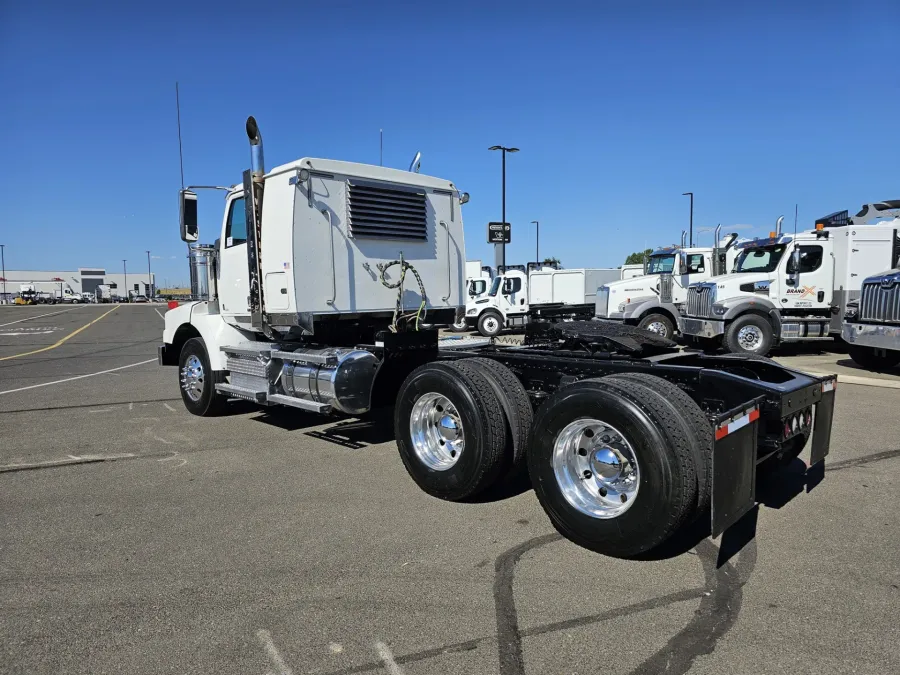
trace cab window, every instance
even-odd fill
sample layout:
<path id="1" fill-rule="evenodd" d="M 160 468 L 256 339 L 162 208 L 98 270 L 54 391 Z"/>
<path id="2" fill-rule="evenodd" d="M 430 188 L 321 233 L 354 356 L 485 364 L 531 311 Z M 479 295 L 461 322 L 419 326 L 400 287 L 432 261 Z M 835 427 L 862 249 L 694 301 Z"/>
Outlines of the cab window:
<path id="1" fill-rule="evenodd" d="M 649 261 L 648 270 L 648 274 L 672 273 L 675 262 L 675 254 L 670 254 L 666 255 L 651 256 Z"/>
<path id="2" fill-rule="evenodd" d="M 516 293 L 520 291 L 522 287 L 522 282 L 521 278 L 517 277 L 511 277 L 505 279 L 503 287 L 503 291 L 504 295 Z"/>
<path id="3" fill-rule="evenodd" d="M 247 231 L 245 207 L 245 199 L 242 197 L 232 201 L 230 206 L 225 234 L 226 238 L 226 248 L 246 243 L 247 237 Z"/>
<path id="4" fill-rule="evenodd" d="M 811 245 L 807 246 L 800 246 L 800 260 L 799 273 L 802 274 L 816 271 L 821 266 L 823 258 L 823 247 L 816 245 Z M 794 263 L 793 258 L 788 258 L 787 273 L 792 274 L 797 273 Z"/>
<path id="5" fill-rule="evenodd" d="M 786 248 L 785 244 L 769 247 L 747 248 L 740 255 L 735 266 L 735 271 L 739 273 L 744 272 L 771 272 L 775 270 Z"/>
<path id="6" fill-rule="evenodd" d="M 481 279 L 476 280 L 472 280 L 470 283 L 470 295 L 476 296 L 481 294 L 485 292 L 487 288 L 487 284 L 485 280 Z"/>
<path id="7" fill-rule="evenodd" d="M 703 254 L 689 254 L 687 257 L 686 268 L 684 273 L 689 274 L 705 272 L 705 266 Z"/>

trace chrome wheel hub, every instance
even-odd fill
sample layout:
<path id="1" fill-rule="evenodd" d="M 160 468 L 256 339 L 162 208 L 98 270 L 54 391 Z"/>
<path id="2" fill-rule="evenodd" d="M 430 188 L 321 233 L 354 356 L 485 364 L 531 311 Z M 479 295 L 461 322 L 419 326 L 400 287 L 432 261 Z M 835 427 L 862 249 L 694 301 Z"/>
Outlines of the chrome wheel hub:
<path id="1" fill-rule="evenodd" d="M 655 321 L 648 324 L 647 329 L 648 330 L 664 337 L 668 337 L 668 330 L 664 323 L 657 321 Z"/>
<path id="2" fill-rule="evenodd" d="M 203 394 L 205 379 L 203 365 L 196 355 L 191 355 L 187 360 L 181 371 L 181 387 L 192 401 L 199 401 Z"/>
<path id="3" fill-rule="evenodd" d="M 491 317 L 486 320 L 484 324 L 486 329 L 490 332 L 494 332 L 498 329 L 499 325 L 496 319 Z"/>
<path id="4" fill-rule="evenodd" d="M 555 441 L 552 459 L 552 465 L 557 483 L 563 496 L 570 505 L 579 511 L 594 518 L 607 519 L 619 516 L 630 508 L 638 494 L 640 478 L 639 466 L 632 446 L 618 430 L 603 421 L 584 417 L 574 421 L 565 427 Z"/>
<path id="5" fill-rule="evenodd" d="M 413 406 L 410 418 L 410 434 L 414 451 L 419 460 L 430 469 L 437 471 L 448 470 L 456 464 L 465 447 L 465 435 L 459 412 L 447 397 L 436 393 L 427 393 L 420 397 Z"/>
<path id="6" fill-rule="evenodd" d="M 760 328 L 752 325 L 748 325 L 741 328 L 738 332 L 738 342 L 742 349 L 749 351 L 758 351 L 762 345 L 763 339 L 763 334 Z"/>

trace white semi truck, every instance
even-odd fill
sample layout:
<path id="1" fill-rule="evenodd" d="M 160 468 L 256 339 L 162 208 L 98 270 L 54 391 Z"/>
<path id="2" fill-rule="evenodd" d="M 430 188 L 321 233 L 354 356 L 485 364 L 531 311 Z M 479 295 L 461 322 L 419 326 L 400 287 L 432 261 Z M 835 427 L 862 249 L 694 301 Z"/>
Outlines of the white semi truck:
<path id="1" fill-rule="evenodd" d="M 242 184 L 226 188 L 224 217 L 207 268 L 210 299 L 186 303 L 166 312 L 159 362 L 173 367 L 186 409 L 200 416 L 227 413 L 230 398 L 305 413 L 363 415 L 375 406 L 393 408 L 394 431 L 401 460 L 412 479 L 427 493 L 446 500 L 467 500 L 526 466 L 538 498 L 557 530 L 579 544 L 608 555 L 632 557 L 656 548 L 704 515 L 716 535 L 753 508 L 757 467 L 797 456 L 812 435 L 810 462 L 821 462 L 829 450 L 835 378 L 815 377 L 761 361 L 679 353 L 671 343 L 649 333 L 598 322 L 534 323 L 526 328 L 526 346 L 485 345 L 460 349 L 440 348 L 437 330 L 422 328 L 423 322 L 450 322 L 465 298 L 465 254 L 461 205 L 468 197 L 449 181 L 388 168 L 307 157 L 266 171 L 257 122 L 247 119 L 252 168 L 244 172 Z M 197 242 L 197 193 L 190 188 L 179 191 L 182 240 Z"/>
<path id="2" fill-rule="evenodd" d="M 595 309 L 595 314 L 598 318 L 621 322 L 651 331 L 670 339 L 674 336 L 679 315 L 678 306 L 686 301 L 689 284 L 707 279 L 730 268 L 735 258 L 734 244 L 737 240 L 737 234 L 731 234 L 724 241 L 719 239 L 721 228 L 717 227 L 715 233 L 716 248 L 706 247 L 684 247 L 684 232 L 681 247 L 668 247 L 657 249 L 649 256 L 644 275 L 606 284 L 597 290 Z"/>
<path id="3" fill-rule="evenodd" d="M 478 299 L 487 295 L 493 276 L 493 271 L 491 267 L 483 265 L 480 260 L 474 260 L 470 261 L 466 261 L 466 280 L 467 302 L 473 302 Z M 455 322 L 451 324 L 450 329 L 455 332 L 465 332 L 468 328 L 468 324 L 466 320 L 464 308 L 459 308 Z"/>
<path id="4" fill-rule="evenodd" d="M 466 305 L 466 320 L 469 326 L 474 326 L 483 337 L 495 337 L 505 328 L 525 326 L 528 322 L 537 320 L 590 319 L 593 314 L 597 288 L 611 280 L 621 278 L 621 270 L 617 268 L 607 269 L 559 269 L 530 263 L 528 271 L 523 265 L 511 265 L 500 269 L 498 275 L 494 277 L 487 294 L 477 298 L 470 298 Z"/>
<path id="5" fill-rule="evenodd" d="M 896 267 L 900 247 L 900 201 L 866 204 L 856 216 L 850 217 L 846 210 L 817 219 L 814 229 L 787 236 L 778 230 L 769 238 L 742 242 L 736 246 L 739 253 L 734 272 L 691 286 L 679 327 L 686 339 L 705 348 L 725 347 L 728 352 L 764 355 L 779 343 L 830 339 L 841 334 L 844 308 L 848 302 L 858 296 L 864 279 L 876 271 Z"/>
<path id="6" fill-rule="evenodd" d="M 875 370 L 884 370 L 895 367 L 900 363 L 900 261 L 897 268 L 868 277 L 862 283 L 860 297 L 848 303 L 845 313 L 842 334 L 844 341 L 848 343 L 850 357 L 862 367 Z"/>

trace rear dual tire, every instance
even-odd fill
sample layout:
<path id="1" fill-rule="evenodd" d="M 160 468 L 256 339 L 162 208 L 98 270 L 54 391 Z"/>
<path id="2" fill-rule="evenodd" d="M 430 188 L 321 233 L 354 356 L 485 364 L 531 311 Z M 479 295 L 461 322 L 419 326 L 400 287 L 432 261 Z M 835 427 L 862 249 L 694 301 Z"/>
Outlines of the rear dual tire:
<path id="1" fill-rule="evenodd" d="M 705 510 L 709 502 L 709 423 L 688 419 L 664 393 L 673 386 L 658 378 L 640 380 L 628 375 L 584 380 L 556 391 L 536 413 L 527 465 L 537 496 L 555 528 L 567 538 L 584 547 L 606 555 L 627 558 L 644 554 L 662 545 Z"/>

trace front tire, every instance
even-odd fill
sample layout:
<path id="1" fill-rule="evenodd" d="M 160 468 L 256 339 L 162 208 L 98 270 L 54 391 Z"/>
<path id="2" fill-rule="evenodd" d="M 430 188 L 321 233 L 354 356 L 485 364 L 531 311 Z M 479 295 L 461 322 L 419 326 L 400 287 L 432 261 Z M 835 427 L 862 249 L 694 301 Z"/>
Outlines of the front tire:
<path id="1" fill-rule="evenodd" d="M 180 353 L 178 367 L 181 396 L 186 409 L 192 414 L 199 416 L 214 416 L 222 413 L 227 407 L 227 399 L 215 392 L 215 384 L 224 381 L 224 374 L 220 371 L 212 371 L 205 345 L 201 338 L 190 338 L 184 345 Z"/>
<path id="2" fill-rule="evenodd" d="M 478 331 L 482 336 L 491 338 L 499 335 L 503 328 L 503 318 L 498 312 L 492 311 L 484 311 L 478 320 Z"/>
<path id="3" fill-rule="evenodd" d="M 755 314 L 749 314 L 739 317 L 732 321 L 725 331 L 723 342 L 727 351 L 737 354 L 753 354 L 765 357 L 771 349 L 774 341 L 774 333 L 771 325 L 767 319 Z"/>
<path id="4" fill-rule="evenodd" d="M 886 370 L 897 366 L 900 361 L 900 351 L 886 350 L 878 351 L 872 348 L 856 345 L 850 345 L 848 350 L 851 358 L 855 363 L 864 368 L 871 370 Z"/>
<path id="5" fill-rule="evenodd" d="M 464 316 L 449 326 L 449 330 L 456 333 L 466 332 L 468 329 L 468 324 Z"/>
<path id="6" fill-rule="evenodd" d="M 675 331 L 673 323 L 667 316 L 657 313 L 652 313 L 642 318 L 638 325 L 639 328 L 653 332 L 666 339 L 672 339 Z"/>
<path id="7" fill-rule="evenodd" d="M 697 495 L 697 475 L 686 426 L 671 406 L 662 407 L 656 397 L 642 397 L 641 387 L 630 387 L 603 379 L 590 379 L 563 387 L 551 396 L 537 412 L 527 459 L 533 486 L 542 506 L 559 532 L 577 544 L 606 555 L 625 558 L 637 556 L 659 546 L 676 532 L 695 511 Z"/>

